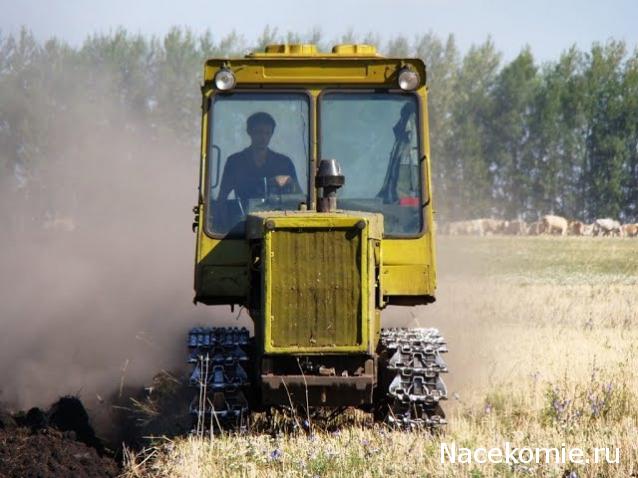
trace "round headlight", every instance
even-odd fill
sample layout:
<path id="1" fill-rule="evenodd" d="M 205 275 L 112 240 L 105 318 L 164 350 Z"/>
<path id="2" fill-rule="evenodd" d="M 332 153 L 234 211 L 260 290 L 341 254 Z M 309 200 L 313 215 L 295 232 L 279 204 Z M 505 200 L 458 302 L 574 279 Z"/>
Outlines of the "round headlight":
<path id="1" fill-rule="evenodd" d="M 413 90 L 417 88 L 419 84 L 419 77 L 418 73 L 412 70 L 406 68 L 400 71 L 398 77 L 398 82 L 399 86 L 402 90 L 409 91 Z"/>
<path id="2" fill-rule="evenodd" d="M 236 82 L 235 77 L 231 70 L 223 69 L 217 72 L 214 78 L 215 85 L 218 90 L 226 91 L 232 89 L 235 85 Z"/>

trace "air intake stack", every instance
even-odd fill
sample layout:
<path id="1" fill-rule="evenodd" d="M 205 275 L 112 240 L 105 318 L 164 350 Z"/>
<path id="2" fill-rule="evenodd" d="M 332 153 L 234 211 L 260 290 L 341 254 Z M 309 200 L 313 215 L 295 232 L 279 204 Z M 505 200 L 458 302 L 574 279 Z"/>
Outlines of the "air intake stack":
<path id="1" fill-rule="evenodd" d="M 317 200 L 317 212 L 334 212 L 337 208 L 337 190 L 345 184 L 345 178 L 342 173 L 339 163 L 334 159 L 321 159 L 315 180 L 315 187 L 322 190 L 322 196 Z"/>

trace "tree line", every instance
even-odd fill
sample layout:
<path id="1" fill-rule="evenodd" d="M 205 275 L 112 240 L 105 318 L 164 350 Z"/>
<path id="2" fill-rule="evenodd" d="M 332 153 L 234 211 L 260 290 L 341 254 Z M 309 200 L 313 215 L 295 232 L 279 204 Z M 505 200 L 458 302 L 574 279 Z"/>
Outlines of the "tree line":
<path id="1" fill-rule="evenodd" d="M 538 63 L 530 48 L 524 48 L 512 61 L 505 61 L 491 38 L 461 53 L 452 34 L 445 39 L 429 32 L 411 39 L 399 35 L 384 42 L 376 35 L 359 36 L 349 31 L 338 42 L 374 42 L 385 55 L 416 56 L 424 60 L 428 69 L 430 133 L 436 208 L 442 222 L 482 216 L 536 220 L 541 214 L 552 213 L 589 221 L 599 217 L 612 217 L 627 222 L 638 222 L 638 51 L 630 52 L 624 42 L 611 40 L 603 44 L 594 43 L 586 52 L 572 46 L 553 61 Z M 39 43 L 26 28 L 16 35 L 0 36 L 0 187 L 24 196 L 47 196 L 54 187 L 41 180 L 42 172 L 62 166 L 84 138 L 73 138 L 74 124 L 93 125 L 97 131 L 106 123 L 150 143 L 168 134 L 193 155 L 175 161 L 193 160 L 198 152 L 200 96 L 198 86 L 205 57 L 240 55 L 273 42 L 312 42 L 327 50 L 330 44 L 317 29 L 306 34 L 282 33 L 267 27 L 253 44 L 236 32 L 217 39 L 209 32 L 198 34 L 176 27 L 161 38 L 132 34 L 124 30 L 90 36 L 77 48 L 55 39 Z M 150 125 L 142 130 L 134 125 Z"/>

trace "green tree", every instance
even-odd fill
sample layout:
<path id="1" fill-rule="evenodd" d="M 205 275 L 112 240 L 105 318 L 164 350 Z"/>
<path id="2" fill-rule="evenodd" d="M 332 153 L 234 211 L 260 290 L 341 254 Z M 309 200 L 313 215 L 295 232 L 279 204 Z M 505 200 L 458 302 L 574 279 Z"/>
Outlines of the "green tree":
<path id="1" fill-rule="evenodd" d="M 459 70 L 460 56 L 453 35 L 449 35 L 447 41 L 443 42 L 431 32 L 418 38 L 415 43 L 416 55 L 425 61 L 427 74 L 430 141 L 433 175 L 433 185 L 437 199 L 435 207 L 444 221 L 448 215 L 454 202 L 454 197 L 450 194 L 452 186 L 451 180 L 453 176 L 454 166 L 453 156 L 449 154 L 448 147 L 452 145 L 454 128 L 453 119 L 450 113 L 455 107 L 457 99 L 455 92 L 457 78 Z"/>
<path id="2" fill-rule="evenodd" d="M 400 35 L 389 40 L 384 50 L 387 56 L 394 57 L 405 57 L 410 56 L 411 49 L 408 39 L 402 35 Z"/>
<path id="3" fill-rule="evenodd" d="M 634 50 L 632 56 L 627 60 L 624 71 L 622 82 L 624 122 L 626 143 L 627 159 L 625 166 L 623 185 L 624 206 L 621 216 L 628 222 L 638 222 L 638 50 Z"/>
<path id="4" fill-rule="evenodd" d="M 531 163 L 528 171 L 532 186 L 530 193 L 532 207 L 529 215 L 533 217 L 548 213 L 558 213 L 574 218 L 581 218 L 583 209 L 583 197 L 581 185 L 581 179 L 585 158 L 585 146 L 586 120 L 584 106 L 585 93 L 583 76 L 584 60 L 582 53 L 573 47 L 562 54 L 558 62 L 546 65 L 541 75 L 539 89 L 535 99 L 534 113 L 530 122 L 531 139 L 533 146 Z"/>
<path id="5" fill-rule="evenodd" d="M 531 158 L 531 146 L 530 121 L 533 111 L 533 105 L 539 83 L 536 69 L 531 51 L 528 46 L 510 63 L 503 68 L 496 79 L 492 95 L 492 109 L 487 126 L 488 143 L 486 160 L 492 173 L 494 206 L 501 215 L 510 218 L 526 213 L 532 208 L 529 199 L 532 190 L 529 173 Z"/>
<path id="6" fill-rule="evenodd" d="M 493 172 L 488 161 L 488 124 L 493 107 L 492 102 L 492 92 L 496 84 L 501 55 L 496 50 L 492 41 L 489 37 L 482 45 L 472 46 L 463 59 L 455 84 L 454 93 L 456 100 L 450 113 L 451 119 L 452 134 L 446 147 L 451 159 L 448 174 L 450 208 L 449 219 L 475 217 L 493 213 Z"/>
<path id="7" fill-rule="evenodd" d="M 588 126 L 586 141 L 587 148 L 584 177 L 585 206 L 584 210 L 585 216 L 591 219 L 598 217 L 611 217 L 618 218 L 624 206 L 623 185 L 626 181 L 626 170 L 624 166 L 629 159 L 625 136 L 622 71 L 622 65 L 626 52 L 625 43 L 612 41 L 604 46 L 597 44 L 593 46 L 589 55 L 589 64 L 585 74 L 587 93 L 586 103 Z"/>

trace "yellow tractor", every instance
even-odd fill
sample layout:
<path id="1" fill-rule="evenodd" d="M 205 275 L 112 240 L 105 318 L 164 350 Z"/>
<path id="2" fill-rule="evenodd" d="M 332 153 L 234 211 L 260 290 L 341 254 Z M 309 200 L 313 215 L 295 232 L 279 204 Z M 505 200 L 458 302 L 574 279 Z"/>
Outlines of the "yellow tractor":
<path id="1" fill-rule="evenodd" d="M 194 328 L 188 333 L 189 360 L 193 365 L 190 381 L 198 390 L 190 410 L 199 423 L 211 423 L 222 428 L 247 425 L 250 412 L 284 406 L 311 409 L 358 407 L 400 427 L 436 427 L 445 422 L 439 402 L 448 396 L 440 375 L 448 370 L 440 355 L 448 350 L 436 328 L 381 328 L 381 311 L 388 306 L 412 306 L 434 302 L 436 282 L 434 230 L 428 134 L 426 70 L 420 59 L 382 57 L 371 45 L 349 44 L 333 46 L 331 53 L 320 53 L 314 44 L 270 45 L 243 58 L 209 59 L 204 66 L 201 163 L 198 205 L 194 208 L 196 233 L 195 302 L 211 305 L 237 305 L 248 310 L 255 330 L 211 326 Z"/>

